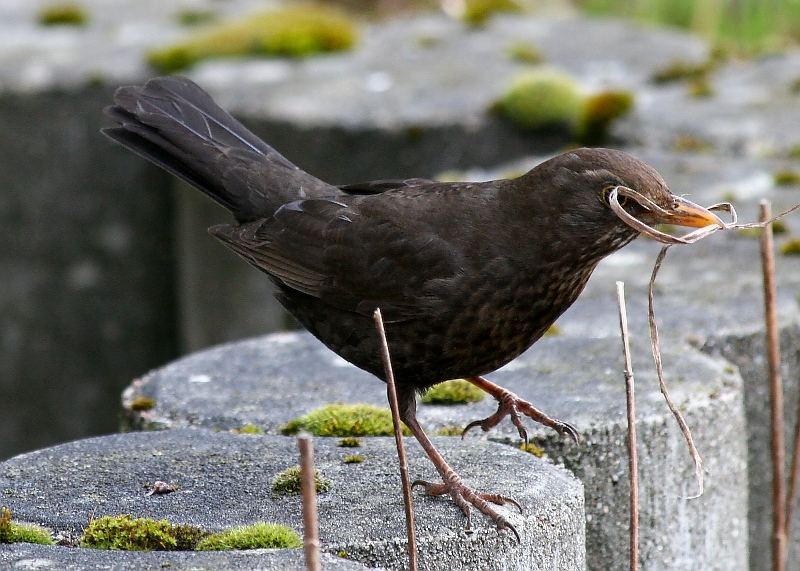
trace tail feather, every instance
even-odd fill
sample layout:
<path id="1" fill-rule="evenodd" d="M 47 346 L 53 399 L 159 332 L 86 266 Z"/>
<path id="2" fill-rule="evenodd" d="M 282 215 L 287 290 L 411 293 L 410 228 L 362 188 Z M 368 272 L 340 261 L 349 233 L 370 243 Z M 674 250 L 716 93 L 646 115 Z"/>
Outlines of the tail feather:
<path id="1" fill-rule="evenodd" d="M 114 97 L 115 105 L 108 107 L 104 112 L 120 126 L 102 130 L 108 137 L 199 189 L 232 212 L 238 221 L 243 222 L 269 216 L 284 203 L 306 196 L 330 196 L 336 194 L 336 189 L 300 169 L 255 135 L 215 103 L 209 95 L 189 79 L 180 77 L 164 77 L 150 80 L 143 87 L 133 86 L 119 88 Z"/>

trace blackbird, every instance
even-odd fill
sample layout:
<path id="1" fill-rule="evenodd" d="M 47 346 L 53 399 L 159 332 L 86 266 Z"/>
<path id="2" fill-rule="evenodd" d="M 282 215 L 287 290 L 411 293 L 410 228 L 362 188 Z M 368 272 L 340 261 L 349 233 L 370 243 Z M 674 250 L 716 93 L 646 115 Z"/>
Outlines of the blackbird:
<path id="1" fill-rule="evenodd" d="M 372 314 L 377 307 L 383 312 L 393 363 L 402 418 L 427 453 L 442 478 L 442 483 L 419 482 L 432 495 L 449 494 L 465 515 L 470 526 L 470 504 L 492 519 L 500 529 L 517 530 L 491 504 L 518 504 L 510 498 L 469 488 L 438 452 L 416 419 L 416 394 L 446 379 L 465 378 L 500 402 L 496 414 L 466 426 L 489 430 L 508 415 L 522 437 L 526 437 L 521 414 L 578 440 L 573 426 L 549 417 L 529 403 L 483 377 L 515 358 L 538 340 L 559 315 L 576 300 L 598 262 L 639 235 L 609 208 L 609 192 L 615 188 L 626 211 L 646 223 L 700 227 L 720 223 L 713 213 L 671 193 L 657 170 L 623 151 L 598 148 L 573 150 L 552 158 L 515 179 L 484 182 L 438 182 L 424 179 L 384 180 L 340 186 L 329 184 L 300 169 L 214 103 L 208 94 L 187 78 L 162 76 L 143 85 L 119 88 L 105 113 L 120 126 L 102 130 L 106 136 L 199 189 L 231 212 L 237 223 L 211 227 L 208 232 L 270 278 L 276 287 L 276 298 L 310 332 L 344 359 L 384 380 L 384 371 Z"/>

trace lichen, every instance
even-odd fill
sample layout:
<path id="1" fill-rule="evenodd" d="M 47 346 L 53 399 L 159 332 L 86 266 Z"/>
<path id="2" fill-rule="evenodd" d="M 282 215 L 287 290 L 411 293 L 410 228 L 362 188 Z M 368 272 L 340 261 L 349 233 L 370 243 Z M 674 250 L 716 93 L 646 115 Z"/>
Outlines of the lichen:
<path id="1" fill-rule="evenodd" d="M 351 436 L 355 437 L 364 436 L 388 436 L 394 434 L 391 413 L 387 408 L 383 408 L 373 405 L 360 403 L 356 404 L 332 403 L 313 410 L 307 414 L 291 421 L 280 430 L 285 434 L 295 434 L 301 430 L 305 430 L 316 436 L 336 436 L 340 437 Z M 406 434 L 411 434 L 404 425 L 402 430 Z"/>
<path id="2" fill-rule="evenodd" d="M 634 104 L 634 94 L 628 91 L 604 91 L 587 96 L 584 100 L 576 129 L 576 139 L 583 144 L 594 145 L 601 143 L 607 139 L 610 126 L 616 120 L 630 112 Z"/>
<path id="3" fill-rule="evenodd" d="M 780 247 L 781 254 L 789 256 L 800 256 L 800 238 L 793 238 L 783 243 Z"/>
<path id="4" fill-rule="evenodd" d="M 783 169 L 773 173 L 773 181 L 776 186 L 791 186 L 800 185 L 800 172 L 792 169 Z"/>
<path id="5" fill-rule="evenodd" d="M 520 12 L 522 9 L 520 4 L 514 0 L 465 0 L 463 4 L 463 11 L 460 18 L 467 24 L 471 26 L 476 27 L 485 25 L 492 16 L 498 13 L 513 13 Z"/>
<path id="6" fill-rule="evenodd" d="M 206 533 L 202 529 L 188 525 L 174 525 L 165 519 L 156 521 L 150 518 L 133 518 L 128 513 L 114 516 L 105 516 L 91 520 L 80 541 L 80 546 L 89 548 L 111 550 L 138 550 L 142 551 L 161 550 L 190 550 Z"/>
<path id="7" fill-rule="evenodd" d="M 467 381 L 463 379 L 456 379 L 443 382 L 433 386 L 421 397 L 421 402 L 425 404 L 452 405 L 459 404 L 463 404 L 480 401 L 485 397 L 485 393 L 480 389 Z"/>
<path id="8" fill-rule="evenodd" d="M 156 405 L 156 400 L 150 397 L 139 395 L 134 398 L 130 403 L 129 408 L 132 411 L 147 411 L 153 409 Z"/>
<path id="9" fill-rule="evenodd" d="M 240 550 L 271 548 L 297 548 L 302 547 L 302 542 L 297 532 L 286 526 L 274 523 L 258 522 L 251 525 L 234 527 L 208 536 L 199 542 L 195 549 L 199 551 Z"/>
<path id="10" fill-rule="evenodd" d="M 346 464 L 358 464 L 364 462 L 364 456 L 356 454 L 351 454 L 353 455 L 348 455 L 343 458 L 343 462 Z"/>
<path id="11" fill-rule="evenodd" d="M 14 522 L 12 516 L 11 510 L 7 507 L 3 507 L 0 511 L 0 544 L 21 543 L 30 543 L 46 545 L 55 545 L 52 536 L 51 531 L 41 526 L 35 524 Z"/>
<path id="12" fill-rule="evenodd" d="M 63 3 L 56 3 L 45 6 L 37 13 L 37 20 L 40 25 L 45 26 L 67 25 L 68 26 L 85 26 L 88 22 L 88 14 L 79 4 L 68 2 Z"/>
<path id="13" fill-rule="evenodd" d="M 575 81 L 569 75 L 550 69 L 537 69 L 523 72 L 514 79 L 509 87 L 499 100 L 491 108 L 522 129 L 533 130 L 557 126 L 573 127 L 581 113 L 582 97 Z"/>
<path id="14" fill-rule="evenodd" d="M 236 428 L 232 431 L 238 434 L 255 435 L 260 435 L 264 434 L 264 429 L 261 427 L 250 423 L 248 423 Z"/>
<path id="15" fill-rule="evenodd" d="M 349 448 L 360 447 L 362 442 L 357 438 L 353 437 L 346 437 L 339 440 L 338 446 L 343 447 Z"/>
<path id="16" fill-rule="evenodd" d="M 147 57 L 148 63 L 160 72 L 169 73 L 185 69 L 202 60 L 217 58 L 252 56 L 301 58 L 327 52 L 341 51 L 351 48 L 357 40 L 357 29 L 345 13 L 331 6 L 308 4 L 287 6 L 256 14 L 242 20 L 218 24 L 198 32 L 180 43 L 151 51 Z"/>
<path id="17" fill-rule="evenodd" d="M 275 476 L 272 482 L 272 488 L 273 492 L 283 495 L 297 495 L 301 493 L 301 471 L 299 466 L 293 466 L 283 471 Z M 321 475 L 316 469 L 314 473 L 315 488 L 318 493 L 324 493 L 330 490 L 331 486 L 331 481 L 321 476 Z"/>
<path id="18" fill-rule="evenodd" d="M 530 43 L 519 41 L 509 45 L 507 49 L 508 56 L 513 60 L 523 63 L 534 64 L 542 63 L 544 61 L 544 57 L 538 48 Z"/>

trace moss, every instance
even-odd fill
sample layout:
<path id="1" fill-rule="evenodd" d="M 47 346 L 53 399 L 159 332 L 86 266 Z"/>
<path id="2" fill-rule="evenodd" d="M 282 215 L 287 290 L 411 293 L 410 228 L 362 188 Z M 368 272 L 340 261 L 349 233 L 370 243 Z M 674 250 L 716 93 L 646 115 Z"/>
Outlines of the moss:
<path id="1" fill-rule="evenodd" d="M 187 68 L 199 61 L 213 58 L 255 56 L 276 56 L 300 58 L 322 53 L 349 49 L 354 45 L 357 35 L 356 27 L 344 13 L 330 6 L 316 5 L 292 5 L 260 13 L 243 20 L 218 25 L 199 32 L 180 43 L 151 51 L 147 56 L 149 64 L 160 72 L 169 73 Z"/>
<path id="2" fill-rule="evenodd" d="M 422 396 L 421 402 L 427 404 L 454 405 L 480 401 L 485 397 L 485 393 L 480 389 L 462 378 L 443 382 L 433 386 Z"/>
<path id="3" fill-rule="evenodd" d="M 360 447 L 362 442 L 357 438 L 353 437 L 347 437 L 339 440 L 338 446 L 343 447 L 349 448 Z"/>
<path id="4" fill-rule="evenodd" d="M 515 61 L 531 64 L 537 64 L 543 62 L 544 58 L 540 51 L 532 44 L 525 42 L 516 42 L 509 45 L 507 49 L 508 56 Z"/>
<path id="5" fill-rule="evenodd" d="M 681 152 L 707 152 L 713 150 L 713 145 L 709 142 L 703 139 L 690 135 L 682 134 L 676 136 L 673 140 L 672 145 L 674 150 Z"/>
<path id="6" fill-rule="evenodd" d="M 578 86 L 570 76 L 550 69 L 526 71 L 517 76 L 505 93 L 492 109 L 508 119 L 520 128 L 532 130 L 556 126 L 573 127 L 581 113 L 582 99 Z"/>
<path id="7" fill-rule="evenodd" d="M 800 159 L 800 144 L 796 144 L 789 148 L 787 155 L 788 157 L 794 159 Z"/>
<path id="8" fill-rule="evenodd" d="M 179 24 L 186 27 L 190 27 L 208 24 L 216 21 L 218 17 L 215 11 L 198 9 L 186 9 L 179 11 L 176 15 L 176 19 Z"/>
<path id="9" fill-rule="evenodd" d="M 773 173 L 773 180 L 775 185 L 780 186 L 789 186 L 800 185 L 800 172 L 789 169 L 785 169 Z"/>
<path id="10" fill-rule="evenodd" d="M 272 482 L 272 489 L 274 493 L 285 495 L 297 495 L 301 493 L 301 472 L 299 466 L 293 466 L 276 475 Z M 321 476 L 319 472 L 315 470 L 314 477 L 316 493 L 324 493 L 330 490 L 331 486 L 331 482 Z"/>
<path id="11" fill-rule="evenodd" d="M 343 458 L 343 462 L 346 464 L 358 464 L 364 462 L 364 458 L 362 455 L 354 454 L 352 455 L 348 455 Z"/>
<path id="12" fill-rule="evenodd" d="M 474 27 L 485 25 L 492 16 L 497 13 L 513 13 L 522 11 L 520 4 L 514 0 L 465 0 L 461 19 L 467 24 Z"/>
<path id="13" fill-rule="evenodd" d="M 349 556 L 348 552 L 344 550 L 340 550 L 335 554 L 340 558 L 348 558 Z"/>
<path id="14" fill-rule="evenodd" d="M 553 324 L 548 327 L 549 328 L 545 331 L 544 336 L 549 337 L 553 337 L 558 336 L 562 334 L 562 330 L 557 324 Z"/>
<path id="15" fill-rule="evenodd" d="M 292 529 L 286 526 L 274 523 L 258 522 L 251 525 L 235 527 L 210 535 L 198 543 L 195 549 L 199 551 L 236 550 L 271 548 L 297 548 L 302 547 L 302 542 L 298 534 Z"/>
<path id="16" fill-rule="evenodd" d="M 800 94 L 800 78 L 798 78 L 790 82 L 789 89 L 790 93 L 795 94 Z"/>
<path id="17" fill-rule="evenodd" d="M 134 398 L 129 405 L 129 409 L 132 411 L 147 411 L 153 409 L 156 405 L 156 400 L 153 398 L 140 395 Z"/>
<path id="18" fill-rule="evenodd" d="M 260 435 L 264 434 L 264 429 L 259 426 L 252 424 L 248 423 L 241 426 L 241 427 L 233 429 L 233 432 L 239 434 L 256 435 Z"/>
<path id="19" fill-rule="evenodd" d="M 142 550 L 140 551 L 191 549 L 198 540 L 206 535 L 204 531 L 197 527 L 186 525 L 173 525 L 165 519 L 157 521 L 149 518 L 134 518 L 127 514 L 113 516 L 104 516 L 91 521 L 80 541 L 80 547 L 111 550 Z"/>
<path id="20" fill-rule="evenodd" d="M 13 522 L 11 510 L 7 507 L 3 507 L 0 511 L 0 544 L 19 543 L 30 543 L 46 545 L 54 545 L 51 532 L 46 528 L 33 524 L 19 523 Z"/>
<path id="21" fill-rule="evenodd" d="M 523 451 L 533 455 L 539 458 L 545 457 L 545 452 L 542 447 L 532 442 L 528 442 L 527 444 L 523 443 L 519 445 L 519 449 Z"/>
<path id="22" fill-rule="evenodd" d="M 605 91 L 588 96 L 584 101 L 576 129 L 576 139 L 582 143 L 589 145 L 597 145 L 607 139 L 609 128 L 614 121 L 630 112 L 634 104 L 634 94 L 628 91 Z"/>
<path id="23" fill-rule="evenodd" d="M 714 96 L 714 89 L 707 77 L 702 77 L 690 81 L 688 87 L 688 94 L 694 98 L 708 98 Z"/>
<path id="24" fill-rule="evenodd" d="M 439 45 L 443 40 L 439 37 L 431 35 L 419 35 L 416 39 L 417 46 L 424 49 L 428 49 Z"/>
<path id="25" fill-rule="evenodd" d="M 394 434 L 391 414 L 388 409 L 368 404 L 355 404 L 333 403 L 315 409 L 302 417 L 292 420 L 281 429 L 283 434 L 295 434 L 301 430 L 305 430 L 317 436 L 388 436 Z M 403 425 L 403 434 L 410 434 L 407 428 Z"/>
<path id="26" fill-rule="evenodd" d="M 51 4 L 44 7 L 38 12 L 37 19 L 38 23 L 43 26 L 65 25 L 74 26 L 85 26 L 88 22 L 88 14 L 81 6 L 75 3 L 66 2 Z"/>
<path id="27" fill-rule="evenodd" d="M 780 247 L 781 254 L 789 256 L 800 256 L 800 238 L 793 238 L 783 243 Z"/>
<path id="28" fill-rule="evenodd" d="M 680 60 L 675 60 L 664 68 L 656 72 L 651 78 L 654 83 L 661 84 L 684 80 L 694 80 L 706 77 L 713 67 L 714 63 L 713 60 L 699 63 L 693 63 Z"/>
<path id="29" fill-rule="evenodd" d="M 456 437 L 463 435 L 463 428 L 455 425 L 448 425 L 440 428 L 435 431 L 435 435 L 439 436 Z"/>

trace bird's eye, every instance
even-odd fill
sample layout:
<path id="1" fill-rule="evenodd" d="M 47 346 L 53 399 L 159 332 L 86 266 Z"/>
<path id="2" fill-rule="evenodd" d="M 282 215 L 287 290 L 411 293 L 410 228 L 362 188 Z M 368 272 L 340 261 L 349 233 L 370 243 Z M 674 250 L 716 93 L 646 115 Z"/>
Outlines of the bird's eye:
<path id="1" fill-rule="evenodd" d="M 602 195 L 602 200 L 607 206 L 610 205 L 610 195 L 613 190 L 620 186 L 616 184 L 609 184 L 603 188 Z M 628 197 L 624 195 L 617 193 L 617 201 L 620 205 L 624 207 L 628 201 Z"/>

